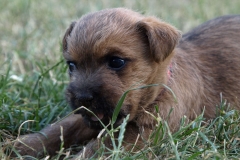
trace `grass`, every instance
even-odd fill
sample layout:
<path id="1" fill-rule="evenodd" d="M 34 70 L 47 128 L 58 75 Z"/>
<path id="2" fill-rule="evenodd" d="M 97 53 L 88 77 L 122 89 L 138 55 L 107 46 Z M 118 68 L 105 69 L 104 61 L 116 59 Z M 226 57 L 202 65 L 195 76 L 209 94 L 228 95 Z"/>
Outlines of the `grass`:
<path id="1" fill-rule="evenodd" d="M 67 1 L 61 0 L 44 0 L 40 1 L 22 0 L 0 0 L 0 89 L 0 159 L 6 159 L 5 148 L 1 145 L 10 142 L 18 135 L 19 126 L 24 122 L 28 120 L 34 120 L 34 122 L 29 122 L 24 124 L 21 129 L 21 134 L 36 132 L 50 123 L 58 120 L 70 112 L 70 110 L 64 99 L 64 90 L 68 80 L 66 72 L 67 68 L 62 58 L 60 44 L 65 30 L 72 21 L 78 18 L 85 13 L 111 7 L 125 7 L 134 9 L 148 15 L 155 15 L 172 24 L 184 32 L 205 21 L 214 17 L 227 14 L 236 14 L 240 13 L 240 0 L 210 0 L 183 0 L 179 1 L 171 0 L 166 1 L 162 0 L 135 0 L 129 1 L 121 0 L 117 1 L 105 0 L 71 0 Z M 195 121 L 188 125 L 184 124 L 184 119 L 182 122 L 182 127 L 177 133 L 171 134 L 167 126 L 167 122 L 160 121 L 158 126 L 144 148 L 143 152 L 135 153 L 129 153 L 123 150 L 122 146 L 116 146 L 115 150 L 110 158 L 119 159 L 240 159 L 240 117 L 238 111 L 220 109 L 218 117 L 212 121 L 206 122 L 201 115 Z M 226 108 L 229 104 L 219 100 L 219 108 Z M 124 124 L 120 128 L 124 134 Z M 119 139 L 121 141 L 122 133 Z M 65 149 L 62 153 L 66 153 Z"/>

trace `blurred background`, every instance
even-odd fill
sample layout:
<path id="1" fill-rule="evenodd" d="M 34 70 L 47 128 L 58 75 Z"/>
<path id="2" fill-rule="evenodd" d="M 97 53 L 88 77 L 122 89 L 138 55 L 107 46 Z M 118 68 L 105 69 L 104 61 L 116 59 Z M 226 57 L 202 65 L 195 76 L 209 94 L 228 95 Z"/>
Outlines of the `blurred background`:
<path id="1" fill-rule="evenodd" d="M 172 24 L 184 32 L 205 21 L 218 16 L 229 14 L 240 14 L 240 0 L 155 0 L 66 0 L 43 0 L 39 1 L 27 0 L 0 0 L 0 64 L 1 68 L 6 59 L 11 58 L 13 65 L 12 70 L 16 75 L 21 77 L 21 74 L 25 74 L 30 71 L 31 73 L 35 68 L 33 62 L 42 60 L 47 61 L 58 61 L 61 55 L 60 50 L 60 43 L 65 30 L 71 22 L 86 13 L 100 10 L 105 8 L 120 7 L 126 7 L 140 12 L 146 15 L 154 15 Z M 0 74 L 4 74 L 5 71 L 1 69 Z M 48 66 L 49 62 L 45 64 Z"/>
<path id="2" fill-rule="evenodd" d="M 175 26 L 184 33 L 207 20 L 211 19 L 218 16 L 229 14 L 240 14 L 240 0 L 144 0 L 38 0 L 0 0 L 0 96 L 0 129 L 5 129 L 12 132 L 16 132 L 22 122 L 30 119 L 37 120 L 34 124 L 36 130 L 64 115 L 69 111 L 66 103 L 64 100 L 64 91 L 67 81 L 67 68 L 62 58 L 60 45 L 64 32 L 71 22 L 79 18 L 84 14 L 106 8 L 119 7 L 124 7 L 132 9 L 146 15 L 154 15 Z M 28 125 L 22 128 L 28 129 Z"/>

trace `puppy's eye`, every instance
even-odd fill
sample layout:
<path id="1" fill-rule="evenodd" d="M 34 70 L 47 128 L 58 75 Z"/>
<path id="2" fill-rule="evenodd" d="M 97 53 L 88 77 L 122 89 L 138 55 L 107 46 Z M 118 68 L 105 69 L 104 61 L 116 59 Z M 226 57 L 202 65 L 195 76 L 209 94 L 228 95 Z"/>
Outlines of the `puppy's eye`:
<path id="1" fill-rule="evenodd" d="M 69 73 L 71 74 L 76 68 L 76 67 L 75 63 L 71 62 L 67 62 L 69 67 Z"/>
<path id="2" fill-rule="evenodd" d="M 126 61 L 124 59 L 117 57 L 111 57 L 108 62 L 108 66 L 112 69 L 115 70 L 119 70 L 120 69 L 125 65 Z"/>

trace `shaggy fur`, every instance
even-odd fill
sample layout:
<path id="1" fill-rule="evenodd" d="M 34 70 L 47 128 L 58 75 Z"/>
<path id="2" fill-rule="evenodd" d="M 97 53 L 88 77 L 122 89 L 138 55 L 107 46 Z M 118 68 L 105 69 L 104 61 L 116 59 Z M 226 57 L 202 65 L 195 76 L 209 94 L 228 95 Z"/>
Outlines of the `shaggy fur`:
<path id="1" fill-rule="evenodd" d="M 224 16 L 209 21 L 196 28 L 182 37 L 176 28 L 154 17 L 146 17 L 127 9 L 119 8 L 116 9 L 108 9 L 86 15 L 77 21 L 73 22 L 67 30 L 63 39 L 63 54 L 69 66 L 70 82 L 66 92 L 67 101 L 74 110 L 83 105 L 96 114 L 104 124 L 108 124 L 117 103 L 123 93 L 129 89 L 152 84 L 159 84 L 158 86 L 150 87 L 129 92 L 123 104 L 115 126 L 121 124 L 124 117 L 130 113 L 130 116 L 124 139 L 126 148 L 132 147 L 126 144 L 135 143 L 137 136 L 141 135 L 136 148 L 141 148 L 143 144 L 143 139 L 147 139 L 157 123 L 147 111 L 154 115 L 159 114 L 165 120 L 172 108 L 173 110 L 167 121 L 172 131 L 178 130 L 180 120 L 184 115 L 191 121 L 205 110 L 204 117 L 209 118 L 214 118 L 216 114 L 216 106 L 220 101 L 220 93 L 234 107 L 239 109 L 240 83 L 240 15 Z M 24 136 L 19 139 L 33 148 L 27 147 L 20 142 L 15 145 L 22 155 L 41 156 L 44 146 L 48 154 L 54 155 L 60 146 L 60 126 L 62 126 L 65 148 L 75 143 L 81 144 L 92 139 L 86 146 L 85 151 L 80 153 L 84 157 L 91 157 L 98 147 L 98 143 L 95 139 L 103 127 L 92 114 L 81 108 L 77 113 L 56 124 L 50 126 L 42 130 L 47 137 L 37 133 Z M 176 96 L 177 102 L 170 91 L 166 89 L 161 84 L 169 86 Z M 107 138 L 104 142 L 107 147 L 111 147 L 111 141 Z M 159 113 L 156 113 L 155 105 L 159 106 Z"/>

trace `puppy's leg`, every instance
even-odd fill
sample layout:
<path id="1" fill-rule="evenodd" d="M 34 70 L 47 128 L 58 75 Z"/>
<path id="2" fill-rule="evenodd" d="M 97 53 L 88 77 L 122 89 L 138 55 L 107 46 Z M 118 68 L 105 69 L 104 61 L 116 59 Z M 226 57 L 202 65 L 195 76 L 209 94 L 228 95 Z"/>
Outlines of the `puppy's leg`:
<path id="1" fill-rule="evenodd" d="M 63 136 L 63 141 L 65 149 L 67 147 L 68 147 L 73 144 L 80 144 L 91 139 L 97 135 L 99 131 L 93 130 L 91 129 L 84 124 L 82 116 L 74 114 L 75 115 L 71 115 L 58 123 L 49 126 L 37 133 L 21 136 L 17 141 L 14 146 L 18 151 L 21 155 L 29 155 L 35 157 L 39 157 L 43 156 L 45 151 L 46 151 L 47 154 L 52 155 L 56 154 L 56 151 L 60 150 L 60 146 L 62 142 L 62 141 L 59 136 Z"/>

